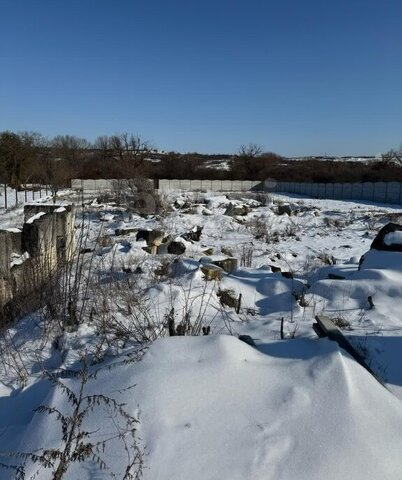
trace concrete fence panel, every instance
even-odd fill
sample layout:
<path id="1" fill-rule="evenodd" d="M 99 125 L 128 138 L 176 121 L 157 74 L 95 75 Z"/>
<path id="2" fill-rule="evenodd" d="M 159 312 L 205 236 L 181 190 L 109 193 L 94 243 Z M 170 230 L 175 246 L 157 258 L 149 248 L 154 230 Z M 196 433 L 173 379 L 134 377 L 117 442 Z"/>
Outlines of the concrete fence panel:
<path id="1" fill-rule="evenodd" d="M 191 191 L 192 187 L 191 182 L 191 180 L 180 180 L 179 182 L 179 186 L 180 190 L 187 191 Z"/>
<path id="2" fill-rule="evenodd" d="M 211 183 L 211 188 L 213 192 L 217 192 L 222 191 L 222 181 L 220 180 L 212 180 Z"/>
<path id="3" fill-rule="evenodd" d="M 189 186 L 188 190 L 195 191 L 199 191 L 203 189 L 203 182 L 200 180 L 193 180 L 189 181 L 190 186 Z"/>
<path id="4" fill-rule="evenodd" d="M 318 186 L 318 197 L 321 198 L 325 198 L 326 196 L 326 184 L 324 183 L 319 183 Z"/>
<path id="5" fill-rule="evenodd" d="M 387 190 L 386 197 L 385 199 L 386 203 L 392 203 L 390 204 L 400 203 L 400 198 L 401 188 L 399 183 L 397 182 L 390 182 L 388 183 L 387 184 Z"/>
<path id="6" fill-rule="evenodd" d="M 242 182 L 243 186 L 243 191 L 262 191 L 260 192 L 267 191 L 265 192 L 275 191 L 276 183 L 270 182 L 248 181 L 244 181 Z"/>
<path id="7" fill-rule="evenodd" d="M 316 183 L 312 183 L 311 186 L 311 196 L 315 198 L 317 198 L 319 195 L 319 185 Z"/>
<path id="8" fill-rule="evenodd" d="M 227 180 L 222 180 L 221 185 L 222 183 L 222 191 L 230 191 L 232 190 L 231 185 L 231 181 Z"/>
<path id="9" fill-rule="evenodd" d="M 283 182 L 283 189 L 282 187 L 281 191 L 286 192 L 292 193 L 291 190 L 292 190 L 292 186 L 290 182 Z"/>
<path id="10" fill-rule="evenodd" d="M 351 199 L 357 199 L 361 198 L 362 192 L 362 184 L 360 183 L 352 183 L 351 186 Z"/>
<path id="11" fill-rule="evenodd" d="M 387 186 L 385 182 L 376 182 L 375 184 L 374 197 L 374 201 L 385 202 L 386 197 L 387 193 Z"/>
<path id="12" fill-rule="evenodd" d="M 232 191 L 239 192 L 243 191 L 242 190 L 242 181 L 233 181 L 232 184 Z"/>
<path id="13" fill-rule="evenodd" d="M 328 187 L 329 189 L 329 198 L 334 199 L 336 199 L 335 192 L 335 183 L 331 183 L 331 185 L 330 183 Z"/>
<path id="14" fill-rule="evenodd" d="M 300 195 L 301 193 L 302 186 L 301 183 L 295 182 L 293 184 L 293 193 L 297 193 L 295 194 Z"/>
<path id="15" fill-rule="evenodd" d="M 334 183 L 333 186 L 333 198 L 336 199 L 342 199 L 342 195 L 343 191 L 342 188 L 342 184 L 340 183 Z"/>
<path id="16" fill-rule="evenodd" d="M 72 179 L 71 182 L 71 188 L 75 190 L 81 190 L 83 187 L 83 180 L 81 179 Z"/>
<path id="17" fill-rule="evenodd" d="M 363 200 L 367 200 L 368 201 L 373 200 L 374 194 L 374 184 L 371 182 L 366 182 L 362 184 L 362 195 L 361 199 Z"/>
<path id="18" fill-rule="evenodd" d="M 343 183 L 342 186 L 342 199 L 349 200 L 353 199 L 352 198 L 352 184 L 350 183 Z"/>
<path id="19" fill-rule="evenodd" d="M 168 190 L 170 190 L 170 180 L 159 180 L 159 189 L 163 191 Z"/>

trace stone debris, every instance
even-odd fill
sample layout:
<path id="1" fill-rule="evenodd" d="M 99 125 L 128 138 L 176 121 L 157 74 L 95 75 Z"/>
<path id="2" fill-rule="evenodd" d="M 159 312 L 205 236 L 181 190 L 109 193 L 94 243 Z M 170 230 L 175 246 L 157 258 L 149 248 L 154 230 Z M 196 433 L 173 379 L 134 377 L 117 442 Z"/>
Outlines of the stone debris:
<path id="1" fill-rule="evenodd" d="M 18 301 L 20 297 L 29 295 L 35 287 L 35 290 L 55 273 L 60 267 L 73 260 L 75 252 L 75 211 L 72 205 L 39 204 L 26 204 L 24 208 L 24 223 L 22 229 L 14 229 L 0 230 L 0 309 L 14 301 Z"/>

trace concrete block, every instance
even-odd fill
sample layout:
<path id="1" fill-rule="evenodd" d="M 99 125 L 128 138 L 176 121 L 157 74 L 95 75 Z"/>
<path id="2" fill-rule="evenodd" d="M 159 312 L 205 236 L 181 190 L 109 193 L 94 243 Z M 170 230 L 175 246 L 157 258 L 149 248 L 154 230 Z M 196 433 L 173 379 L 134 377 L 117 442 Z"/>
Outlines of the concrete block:
<path id="1" fill-rule="evenodd" d="M 0 230 L 0 277 L 9 277 L 10 271 L 10 262 L 12 250 L 12 242 L 11 233 L 6 230 Z"/>

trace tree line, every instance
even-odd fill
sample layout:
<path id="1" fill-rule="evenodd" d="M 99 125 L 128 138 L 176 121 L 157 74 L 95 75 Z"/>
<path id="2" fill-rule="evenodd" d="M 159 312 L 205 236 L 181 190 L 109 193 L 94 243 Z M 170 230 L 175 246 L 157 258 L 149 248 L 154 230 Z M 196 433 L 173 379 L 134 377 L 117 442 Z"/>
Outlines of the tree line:
<path id="1" fill-rule="evenodd" d="M 367 181 L 402 181 L 402 148 L 386 152 L 379 161 L 363 162 L 346 162 L 313 158 L 295 161 L 272 152 L 264 152 L 260 146 L 254 144 L 242 145 L 235 155 L 223 154 L 209 155 L 195 152 L 189 153 L 161 152 L 139 135 L 128 133 L 100 136 L 93 142 L 73 135 L 58 135 L 52 138 L 45 137 L 39 133 L 2 131 L 0 135 L 0 182 L 18 188 L 34 183 L 46 184 L 55 189 L 69 185 L 72 178 L 131 178 L 144 177 L 157 179 L 168 178 L 251 180 L 263 180 L 270 178 L 281 181 L 328 182 Z"/>

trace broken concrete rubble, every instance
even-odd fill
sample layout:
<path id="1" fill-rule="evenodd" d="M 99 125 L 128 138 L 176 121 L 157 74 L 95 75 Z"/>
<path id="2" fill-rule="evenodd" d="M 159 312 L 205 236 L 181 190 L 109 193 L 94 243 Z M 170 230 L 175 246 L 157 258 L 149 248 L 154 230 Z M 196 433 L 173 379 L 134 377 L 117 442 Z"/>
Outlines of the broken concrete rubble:
<path id="1" fill-rule="evenodd" d="M 250 208 L 245 205 L 235 205 L 231 203 L 230 203 L 226 209 L 224 213 L 225 215 L 232 216 L 245 216 L 250 212 Z"/>
<path id="2" fill-rule="evenodd" d="M 378 233 L 373 241 L 371 245 L 371 249 L 387 251 L 402 252 L 402 225 L 394 223 L 387 223 Z"/>
<path id="3" fill-rule="evenodd" d="M 33 290 L 37 289 L 59 268 L 73 259 L 75 250 L 75 214 L 73 205 L 37 204 L 29 204 L 24 207 L 24 223 L 22 229 L 14 229 L 0 230 L 0 314 L 12 301 L 18 301 L 19 297 L 29 295 Z"/>
<path id="4" fill-rule="evenodd" d="M 181 237 L 187 241 L 196 242 L 198 242 L 200 239 L 203 229 L 203 227 L 199 226 L 197 226 L 192 229 L 192 230 L 181 235 Z"/>
<path id="5" fill-rule="evenodd" d="M 205 280 L 210 281 L 212 280 L 219 281 L 222 279 L 222 269 L 215 265 L 210 264 L 206 264 L 201 266 L 201 270 L 204 275 L 205 279 Z"/>

